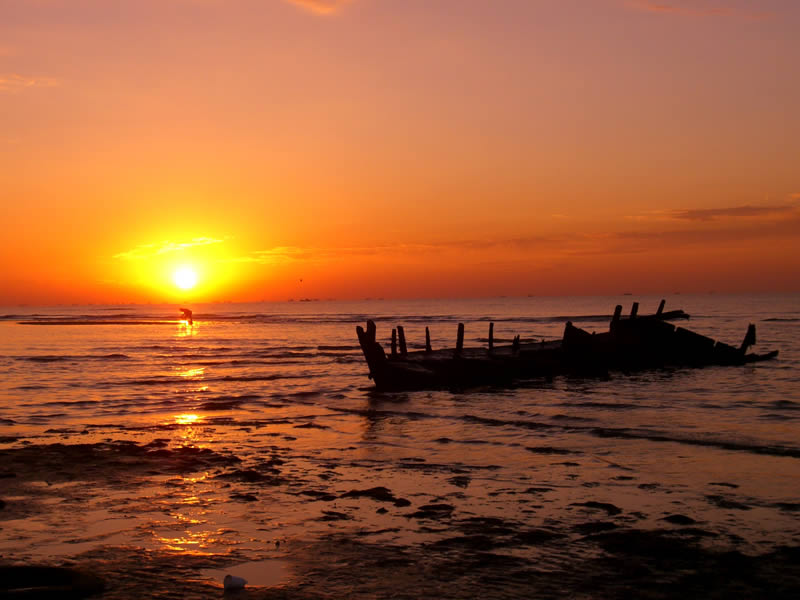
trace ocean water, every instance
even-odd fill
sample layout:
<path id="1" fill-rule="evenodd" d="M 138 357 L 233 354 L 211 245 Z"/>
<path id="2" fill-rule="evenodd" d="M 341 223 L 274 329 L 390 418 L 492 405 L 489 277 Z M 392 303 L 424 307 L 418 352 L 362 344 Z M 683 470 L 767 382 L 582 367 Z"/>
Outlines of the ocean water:
<path id="1" fill-rule="evenodd" d="M 760 574 L 735 589 L 792 591 L 799 564 L 795 551 L 800 534 L 800 295 L 668 295 L 667 310 L 683 308 L 692 318 L 682 326 L 738 346 L 750 322 L 757 326 L 757 351 L 780 350 L 777 360 L 740 367 L 659 370 L 594 379 L 531 380 L 514 387 L 382 394 L 373 390 L 354 330 L 372 317 L 387 349 L 392 326 L 404 325 L 410 350 L 424 348 L 424 326 L 430 326 L 434 348 L 454 346 L 458 322 L 466 323 L 466 346 L 483 346 L 492 320 L 496 339 L 558 339 L 568 319 L 589 330 L 605 331 L 615 304 L 641 303 L 640 314 L 654 312 L 659 297 L 524 298 L 193 305 L 194 325 L 181 322 L 177 305 L 4 307 L 0 318 L 0 563 L 71 564 L 94 569 L 108 580 L 106 597 L 163 596 L 153 572 L 166 573 L 184 597 L 207 597 L 224 572 L 245 573 L 256 591 L 291 590 L 299 597 L 530 597 L 609 597 L 693 592 L 696 579 L 708 582 L 736 556 Z M 764 570 L 775 561 L 782 565 L 777 576 Z"/>

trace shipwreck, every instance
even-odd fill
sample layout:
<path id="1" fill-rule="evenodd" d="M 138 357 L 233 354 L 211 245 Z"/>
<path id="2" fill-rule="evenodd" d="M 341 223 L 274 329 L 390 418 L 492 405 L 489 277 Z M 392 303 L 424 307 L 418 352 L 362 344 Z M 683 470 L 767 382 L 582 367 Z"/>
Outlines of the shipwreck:
<path id="1" fill-rule="evenodd" d="M 489 323 L 488 346 L 464 348 L 464 323 L 458 323 L 456 348 L 435 350 L 431 349 L 429 328 L 426 327 L 426 342 L 424 350 L 408 352 L 403 326 L 392 329 L 391 348 L 388 355 L 376 338 L 376 324 L 368 320 L 365 328 L 357 326 L 358 339 L 369 369 L 369 376 L 380 391 L 474 387 L 484 385 L 511 385 L 522 380 L 569 375 L 588 377 L 604 377 L 615 371 L 624 373 L 669 367 L 733 366 L 773 359 L 778 355 L 777 350 L 761 354 L 747 352 L 756 342 L 755 325 L 750 324 L 742 343 L 736 347 L 674 325 L 668 321 L 690 318 L 683 310 L 665 311 L 663 299 L 656 312 L 648 315 L 638 315 L 638 303 L 634 303 L 630 315 L 622 316 L 622 306 L 617 305 L 606 332 L 589 333 L 567 321 L 561 340 L 522 343 L 518 335 L 510 345 L 494 345 L 494 323 Z"/>

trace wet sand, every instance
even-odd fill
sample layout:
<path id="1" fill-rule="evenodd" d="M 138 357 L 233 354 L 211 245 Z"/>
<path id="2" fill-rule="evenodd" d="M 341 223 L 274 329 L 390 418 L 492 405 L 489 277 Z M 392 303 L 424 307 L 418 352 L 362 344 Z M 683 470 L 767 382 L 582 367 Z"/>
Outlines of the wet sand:
<path id="1" fill-rule="evenodd" d="M 79 444 L 23 444 L 0 451 L 1 521 L 4 531 L 2 564 L 67 566 L 99 577 L 106 585 L 102 598 L 205 598 L 222 596 L 223 573 L 250 574 L 251 584 L 242 592 L 225 594 L 243 598 L 618 598 L 622 597 L 793 598 L 800 594 L 800 546 L 777 542 L 761 553 L 739 535 L 730 515 L 765 509 L 738 493 L 735 482 L 708 482 L 702 514 L 677 499 L 669 511 L 660 502 L 648 507 L 647 496 L 663 495 L 662 489 L 611 467 L 609 478 L 640 491 L 642 496 L 623 507 L 608 501 L 608 492 L 580 478 L 580 452 L 552 447 L 529 448 L 581 492 L 580 499 L 553 482 L 525 487 L 513 482 L 487 489 L 480 473 L 492 465 L 431 464 L 423 457 L 406 457 L 394 477 L 376 477 L 389 485 L 369 485 L 350 460 L 325 458 L 309 468 L 309 456 L 296 450 L 286 430 L 312 431 L 314 420 L 285 418 L 282 423 L 249 427 L 282 430 L 244 460 L 228 452 L 154 437 L 148 443 L 107 439 Z M 775 508 L 793 518 L 800 504 L 788 504 Z M 503 511 L 486 510 L 500 498 Z"/>

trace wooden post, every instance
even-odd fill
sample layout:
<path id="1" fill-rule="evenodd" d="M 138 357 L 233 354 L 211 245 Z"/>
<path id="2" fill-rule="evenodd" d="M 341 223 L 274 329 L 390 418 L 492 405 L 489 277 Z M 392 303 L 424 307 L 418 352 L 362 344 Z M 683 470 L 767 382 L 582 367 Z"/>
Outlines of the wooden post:
<path id="1" fill-rule="evenodd" d="M 367 330 L 366 332 L 368 341 L 372 342 L 372 343 L 376 342 L 376 326 L 373 320 L 367 320 Z"/>
<path id="2" fill-rule="evenodd" d="M 639 302 L 634 302 L 632 306 L 630 317 L 631 319 L 635 319 L 638 313 Z"/>
<path id="3" fill-rule="evenodd" d="M 426 336 L 426 352 L 431 352 L 432 350 L 430 340 L 430 332 L 428 327 L 426 326 L 425 330 Z"/>
<path id="4" fill-rule="evenodd" d="M 756 344 L 756 330 L 754 324 L 749 324 L 746 335 L 740 347 L 740 351 L 743 355 L 749 347 Z"/>
<path id="5" fill-rule="evenodd" d="M 665 306 L 665 299 L 662 299 L 660 302 L 659 306 L 656 313 L 657 315 L 661 315 Z"/>
<path id="6" fill-rule="evenodd" d="M 493 350 L 494 342 L 493 336 L 494 324 L 493 322 L 490 322 L 489 329 L 489 338 L 488 342 L 489 346 L 489 350 L 491 351 Z"/>
<path id="7" fill-rule="evenodd" d="M 406 338 L 405 340 L 404 330 L 403 326 L 398 326 L 397 331 L 398 331 L 399 345 L 401 355 L 406 355 L 407 353 Z"/>
<path id="8" fill-rule="evenodd" d="M 464 324 L 459 322 L 458 327 L 457 340 L 456 353 L 460 353 L 463 349 L 464 333 Z"/>
<path id="9" fill-rule="evenodd" d="M 392 330 L 391 347 L 391 354 L 392 356 L 396 356 L 397 350 L 397 330 L 393 328 Z"/>
<path id="10" fill-rule="evenodd" d="M 519 351 L 520 347 L 520 335 L 516 335 L 513 340 L 512 345 L 512 351 L 515 352 L 515 353 Z"/>
<path id="11" fill-rule="evenodd" d="M 615 307 L 615 311 L 612 320 L 612 322 L 616 322 L 620 320 L 622 309 L 623 309 L 622 305 L 618 305 Z"/>

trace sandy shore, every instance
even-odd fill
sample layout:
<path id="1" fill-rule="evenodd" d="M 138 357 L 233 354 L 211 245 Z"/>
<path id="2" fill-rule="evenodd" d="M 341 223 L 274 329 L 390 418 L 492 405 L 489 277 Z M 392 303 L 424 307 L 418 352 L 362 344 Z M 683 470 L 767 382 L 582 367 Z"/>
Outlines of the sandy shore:
<path id="1" fill-rule="evenodd" d="M 297 468 L 303 454 L 278 443 L 245 460 L 221 450 L 171 444 L 157 438 L 145 444 L 128 441 L 94 441 L 83 444 L 25 444 L 0 450 L 0 523 L 4 529 L 1 565 L 64 565 L 99 577 L 104 583 L 103 599 L 222 597 L 221 573 L 240 574 L 256 563 L 255 582 L 236 596 L 250 598 L 657 598 L 796 598 L 800 593 L 800 547 L 776 540 L 763 551 L 754 552 L 726 522 L 728 513 L 761 509 L 735 499 L 736 484 L 717 482 L 705 496 L 719 517 L 712 522 L 677 505 L 675 512 L 654 514 L 644 502 L 637 511 L 608 502 L 589 485 L 581 501 L 560 494 L 556 486 L 544 485 L 504 490 L 507 515 L 479 515 L 475 505 L 498 491 L 477 489 L 471 470 L 444 465 L 446 487 L 426 490 L 398 479 L 396 487 L 372 486 L 348 477 L 347 464 L 329 460 L 312 473 Z M 552 464 L 570 462 L 553 449 L 547 456 Z M 791 516 L 800 507 L 787 505 L 781 509 Z M 420 458 L 418 470 L 436 468 Z"/>

